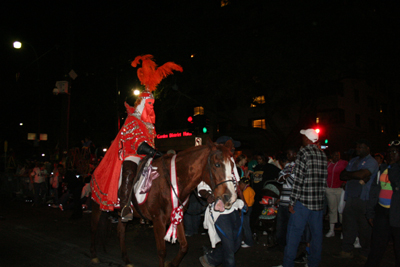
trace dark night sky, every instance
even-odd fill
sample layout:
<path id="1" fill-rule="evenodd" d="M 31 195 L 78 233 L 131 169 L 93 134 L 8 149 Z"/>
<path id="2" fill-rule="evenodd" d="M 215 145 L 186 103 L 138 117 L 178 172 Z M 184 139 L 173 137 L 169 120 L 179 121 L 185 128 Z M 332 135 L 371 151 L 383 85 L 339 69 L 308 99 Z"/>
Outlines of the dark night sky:
<path id="1" fill-rule="evenodd" d="M 26 127 L 34 131 L 38 129 L 51 132 L 65 124 L 66 96 L 53 96 L 51 92 L 57 80 L 61 80 L 73 68 L 79 77 L 72 83 L 71 108 L 71 138 L 76 142 L 88 135 L 98 143 L 103 143 L 115 137 L 117 111 L 121 114 L 124 110 L 122 103 L 125 99 L 133 105 L 133 99 L 127 96 L 131 88 L 139 86 L 135 70 L 129 63 L 139 54 L 153 54 L 158 65 L 171 60 L 182 65 L 184 72 L 169 77 L 159 86 L 164 90 L 157 107 L 157 129 L 181 126 L 178 122 L 166 122 L 169 115 L 183 121 L 189 113 L 187 95 L 206 106 L 216 105 L 205 100 L 212 94 L 216 97 L 230 95 L 229 101 L 241 105 L 239 99 L 247 100 L 251 95 L 271 89 L 294 88 L 301 90 L 312 84 L 337 79 L 346 75 L 383 81 L 393 88 L 399 84 L 398 5 L 379 1 L 314 1 L 301 1 L 291 2 L 256 0 L 236 0 L 224 8 L 220 8 L 220 1 L 170 1 L 14 1 L 1 4 L 1 56 L 2 60 L 1 81 L 2 132 L 0 140 L 20 138 L 26 133 L 16 126 L 21 121 L 26 121 Z M 14 39 L 31 44 L 18 51 L 10 47 Z M 178 95 L 170 89 L 175 83 L 183 94 Z M 116 96 L 117 86 L 121 93 L 120 98 Z M 32 47 L 40 58 L 37 62 Z M 19 71 L 20 75 L 17 83 L 15 76 Z"/>

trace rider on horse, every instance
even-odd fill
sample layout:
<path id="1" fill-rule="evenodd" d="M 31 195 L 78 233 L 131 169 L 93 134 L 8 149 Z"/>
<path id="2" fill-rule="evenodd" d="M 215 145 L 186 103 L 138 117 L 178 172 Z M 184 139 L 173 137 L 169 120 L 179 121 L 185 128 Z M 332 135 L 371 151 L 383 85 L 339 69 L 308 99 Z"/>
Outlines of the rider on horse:
<path id="1" fill-rule="evenodd" d="M 140 94 L 133 108 L 125 102 L 128 117 L 103 159 L 95 170 L 91 184 L 92 190 L 92 199 L 97 202 L 102 210 L 114 210 L 114 208 L 121 208 L 121 219 L 124 223 L 132 219 L 132 211 L 130 205 L 130 200 L 134 178 L 135 178 L 139 162 L 145 155 L 156 156 L 161 154 L 154 149 L 154 140 L 156 133 L 154 125 L 155 121 L 155 115 L 153 107 L 154 103 L 154 99 L 152 93 L 160 82 L 174 70 L 182 71 L 182 67 L 172 62 L 165 63 L 163 66 L 158 67 L 152 59 L 152 55 L 137 56 L 131 65 L 135 68 L 141 59 L 142 67 L 138 69 L 137 73 L 141 84 L 145 86 L 146 90 Z"/>

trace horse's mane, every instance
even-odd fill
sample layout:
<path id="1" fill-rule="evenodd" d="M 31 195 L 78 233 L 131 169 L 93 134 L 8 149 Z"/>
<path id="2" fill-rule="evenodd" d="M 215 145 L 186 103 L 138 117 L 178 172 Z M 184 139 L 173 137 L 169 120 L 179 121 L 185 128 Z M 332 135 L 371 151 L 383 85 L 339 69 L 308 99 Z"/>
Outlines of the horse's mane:
<path id="1" fill-rule="evenodd" d="M 194 146 L 182 151 L 177 154 L 177 155 L 181 156 L 185 156 L 187 154 L 202 150 L 208 147 L 205 145 L 201 145 L 203 146 Z"/>

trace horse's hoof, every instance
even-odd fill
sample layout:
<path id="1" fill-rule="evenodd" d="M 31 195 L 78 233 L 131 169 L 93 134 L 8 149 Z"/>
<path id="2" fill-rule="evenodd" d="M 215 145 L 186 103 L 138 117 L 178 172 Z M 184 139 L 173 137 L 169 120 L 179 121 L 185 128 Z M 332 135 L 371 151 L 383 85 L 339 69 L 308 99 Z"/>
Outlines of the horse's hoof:
<path id="1" fill-rule="evenodd" d="M 98 258 L 94 258 L 90 260 L 92 261 L 91 262 L 95 264 L 99 263 L 99 259 Z"/>

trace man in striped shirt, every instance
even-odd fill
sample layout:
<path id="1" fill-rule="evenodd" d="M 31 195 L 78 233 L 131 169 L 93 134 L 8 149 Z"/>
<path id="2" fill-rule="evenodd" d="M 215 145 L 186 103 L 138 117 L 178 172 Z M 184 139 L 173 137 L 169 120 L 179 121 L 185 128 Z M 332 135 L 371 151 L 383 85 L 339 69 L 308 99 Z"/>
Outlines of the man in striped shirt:
<path id="1" fill-rule="evenodd" d="M 287 227 L 290 216 L 289 207 L 290 200 L 290 196 L 292 191 L 294 171 L 295 162 L 297 155 L 297 151 L 294 149 L 287 149 L 287 158 L 288 162 L 284 166 L 283 170 L 280 171 L 278 180 L 277 181 L 282 184 L 282 189 L 280 197 L 279 206 L 277 216 L 277 227 L 276 232 L 277 242 L 279 247 L 282 251 L 286 245 L 286 241 Z"/>
<path id="2" fill-rule="evenodd" d="M 291 214 L 288 225 L 287 242 L 285 249 L 283 267 L 293 267 L 300 241 L 305 228 L 308 222 L 311 232 L 311 240 L 310 255 L 308 258 L 308 266 L 312 267 L 319 266 L 321 259 L 323 233 L 323 208 L 327 175 L 327 158 L 323 151 L 320 150 L 316 144 L 318 140 L 318 135 L 314 129 L 301 130 L 303 146 L 298 153 L 295 163 L 293 189 L 290 197 L 289 210 Z"/>

